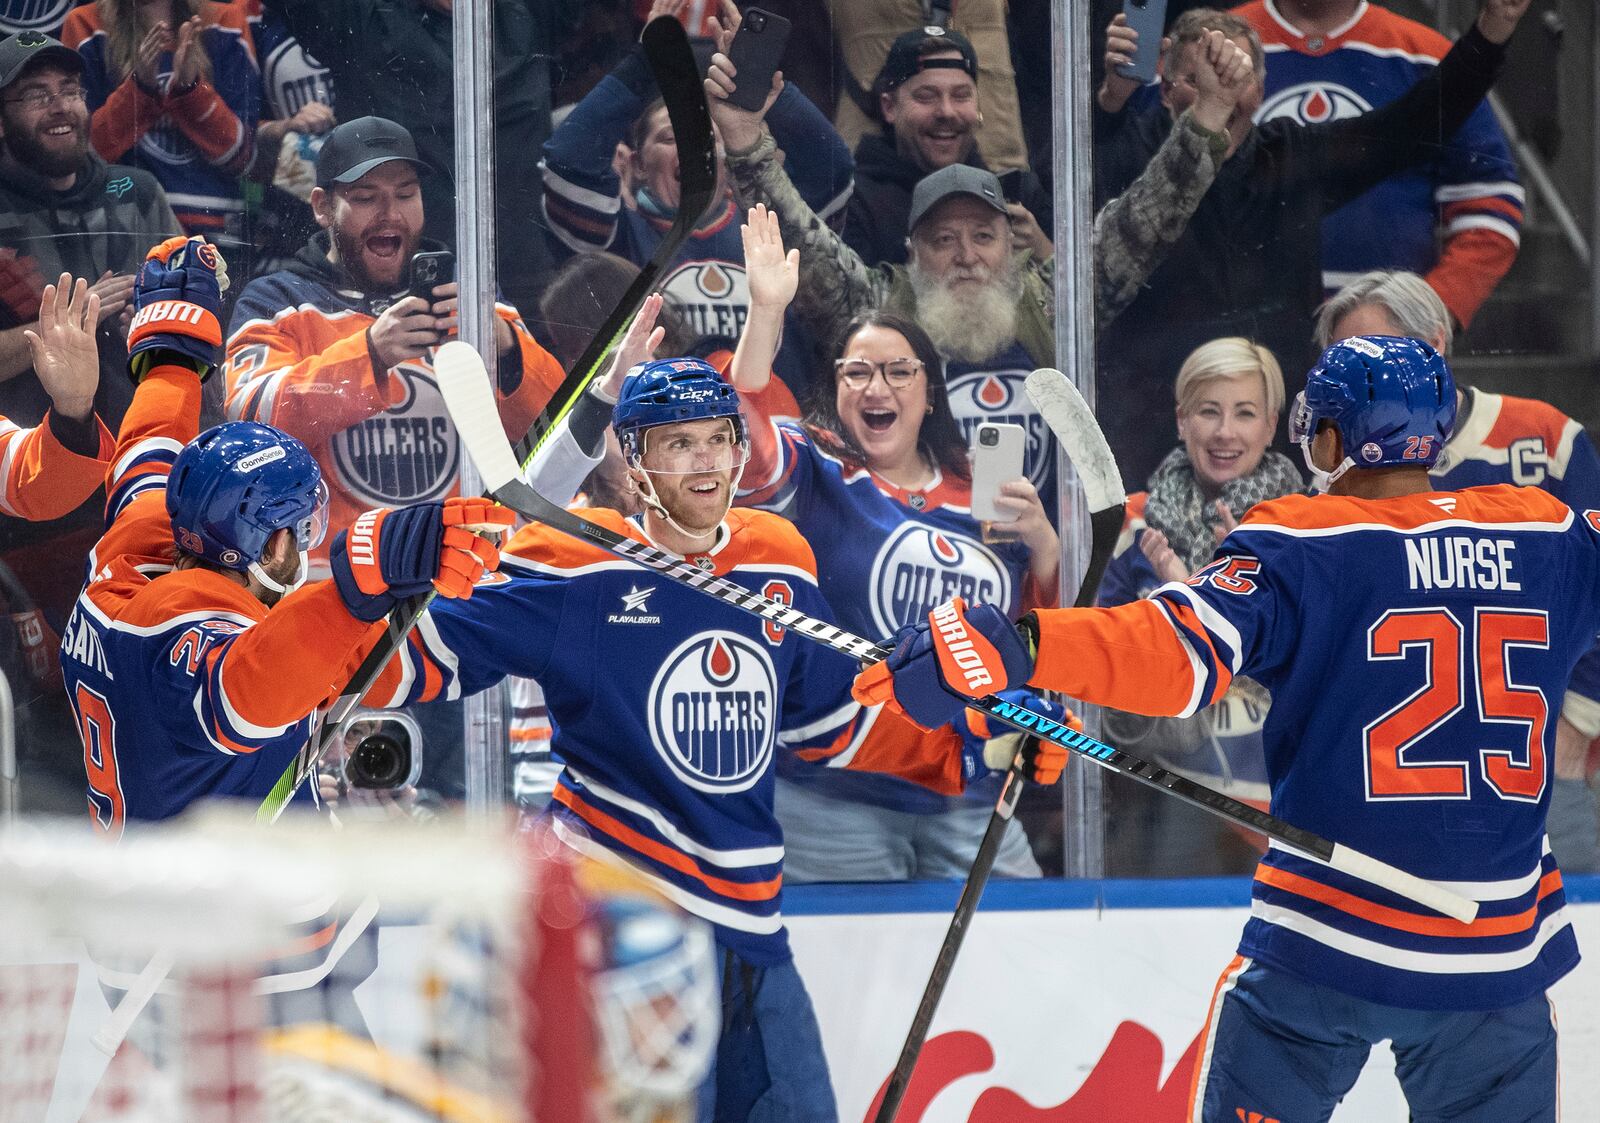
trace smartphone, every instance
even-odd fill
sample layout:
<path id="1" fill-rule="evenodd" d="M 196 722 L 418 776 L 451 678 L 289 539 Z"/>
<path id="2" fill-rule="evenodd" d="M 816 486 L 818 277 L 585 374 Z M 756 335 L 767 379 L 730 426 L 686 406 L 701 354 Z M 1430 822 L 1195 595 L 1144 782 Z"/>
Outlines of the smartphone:
<path id="1" fill-rule="evenodd" d="M 1147 83 L 1155 81 L 1166 14 L 1166 0 L 1123 0 L 1122 10 L 1127 23 L 1139 36 L 1137 49 L 1131 66 L 1119 66 L 1115 69 L 1122 77 Z"/>
<path id="2" fill-rule="evenodd" d="M 736 88 L 728 99 L 731 104 L 753 112 L 760 110 L 770 90 L 774 73 L 778 70 L 791 27 L 788 19 L 756 7 L 745 8 L 742 22 L 727 52 L 736 69 Z"/>
<path id="3" fill-rule="evenodd" d="M 1015 522 L 1016 513 L 996 508 L 994 501 L 1002 484 L 1023 476 L 1026 430 L 1017 424 L 982 422 L 974 429 L 969 451 L 972 476 L 971 487 L 971 513 L 976 520 L 1000 523 Z"/>
<path id="4" fill-rule="evenodd" d="M 452 251 L 423 251 L 413 255 L 410 262 L 409 295 L 419 296 L 431 305 L 437 300 L 432 291 L 435 286 L 449 283 L 455 279 L 455 257 Z"/>
<path id="5" fill-rule="evenodd" d="M 1021 203 L 1021 192 L 1025 173 L 1023 169 L 1011 169 L 997 174 L 997 178 L 1000 184 L 1003 198 L 1008 202 Z"/>

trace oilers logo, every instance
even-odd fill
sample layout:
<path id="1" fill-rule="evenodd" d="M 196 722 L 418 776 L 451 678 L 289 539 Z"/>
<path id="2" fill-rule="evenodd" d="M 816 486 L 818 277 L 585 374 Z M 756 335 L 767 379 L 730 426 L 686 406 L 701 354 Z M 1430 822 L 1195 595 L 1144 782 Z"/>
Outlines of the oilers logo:
<path id="1" fill-rule="evenodd" d="M 955 596 L 963 596 L 969 604 L 990 603 L 1009 608 L 1012 595 L 1011 573 L 987 546 L 973 538 L 918 522 L 905 522 L 887 538 L 873 562 L 871 607 L 878 634 L 889 635 L 902 626 L 924 619 L 931 610 Z"/>
<path id="2" fill-rule="evenodd" d="M 1031 482 L 1042 492 L 1053 467 L 1051 442 L 1044 422 L 1024 393 L 1024 383 L 1029 371 L 1018 369 L 991 371 L 975 371 L 948 379 L 948 390 L 952 412 L 964 438 L 970 443 L 973 430 L 982 422 L 1010 423 L 1019 425 L 1028 433 L 1024 459 L 1024 470 Z"/>
<path id="3" fill-rule="evenodd" d="M 691 335 L 699 337 L 722 337 L 735 342 L 747 317 L 749 298 L 747 278 L 742 266 L 720 261 L 692 261 L 679 264 L 659 289 L 670 303 L 675 303 Z"/>
<path id="4" fill-rule="evenodd" d="M 459 444 L 430 367 L 405 362 L 391 370 L 390 379 L 398 379 L 406 394 L 399 403 L 338 433 L 331 442 L 335 472 L 347 493 L 377 505 L 398 505 L 444 498 L 452 492 L 459 471 Z"/>
<path id="5" fill-rule="evenodd" d="M 653 744 L 674 774 L 691 788 L 713 794 L 729 794 L 748 790 L 760 780 L 770 762 L 776 738 L 777 681 L 772 662 L 756 640 L 729 631 L 704 631 L 681 644 L 667 657 L 653 680 L 649 694 L 649 717 Z"/>
<path id="6" fill-rule="evenodd" d="M 32 31 L 44 31 L 51 35 L 59 35 L 61 25 L 68 10 L 78 0 L 14 0 L 0 9 L 0 32 L 18 33 Z M 24 46 L 34 45 L 25 40 L 20 40 Z"/>
<path id="7" fill-rule="evenodd" d="M 1324 81 L 1315 81 L 1290 86 L 1267 98 L 1256 115 L 1256 124 L 1280 118 L 1286 118 L 1304 124 L 1316 124 L 1355 117 L 1370 111 L 1372 106 L 1358 94 L 1344 86 Z"/>

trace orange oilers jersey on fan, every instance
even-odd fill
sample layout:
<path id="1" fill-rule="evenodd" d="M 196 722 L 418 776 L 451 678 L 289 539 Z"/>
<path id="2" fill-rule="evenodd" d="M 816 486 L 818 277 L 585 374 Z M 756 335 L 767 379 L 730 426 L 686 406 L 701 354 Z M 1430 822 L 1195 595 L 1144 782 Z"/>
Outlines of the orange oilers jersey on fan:
<path id="1" fill-rule="evenodd" d="M 365 332 L 394 296 L 373 301 L 346 288 L 325 258 L 325 241 L 315 241 L 283 270 L 249 282 L 234 310 L 227 347 L 228 417 L 275 425 L 304 442 L 319 462 L 330 492 L 330 529 L 348 526 L 364 509 L 440 500 L 457 494 L 462 452 L 433 376 L 431 354 L 378 371 Z M 513 308 L 501 303 L 495 314 L 510 326 L 517 345 L 500 364 L 497 391 L 508 438 L 520 440 L 565 375 L 557 362 L 535 341 Z M 332 535 L 313 555 L 314 563 L 325 563 Z"/>
<path id="2" fill-rule="evenodd" d="M 174 537 L 165 504 L 166 479 L 176 455 L 199 428 L 200 386 L 193 372 L 162 366 L 142 381 L 122 425 L 108 481 L 108 529 L 88 558 L 89 579 L 63 631 L 60 662 L 83 744 L 91 818 L 97 830 L 118 836 L 128 819 L 155 820 L 176 815 L 197 799 L 222 796 L 263 799 L 309 735 L 309 715 L 341 688 L 384 627 L 356 620 L 346 611 L 331 581 L 310 583 L 269 610 L 242 586 L 209 569 L 173 570 Z"/>
<path id="3" fill-rule="evenodd" d="M 0 513 L 29 521 L 46 521 L 64 516 L 82 504 L 103 483 L 115 440 L 97 416 L 91 421 L 99 441 L 95 456 L 86 456 L 67 448 L 55 434 L 49 414 L 38 426 L 26 430 L 2 416 L 0 420 Z"/>
<path id="4" fill-rule="evenodd" d="M 544 687 L 555 733 L 553 749 L 563 763 L 552 806 L 558 824 L 632 860 L 661 893 L 717 926 L 718 939 L 752 965 L 782 962 L 790 954 L 780 909 L 784 837 L 773 811 L 774 755 L 793 754 L 834 767 L 889 771 L 946 793 L 959 793 L 965 780 L 961 738 L 949 728 L 929 734 L 902 718 L 857 705 L 849 696 L 855 661 L 745 612 L 547 527 L 531 525 L 519 531 L 503 554 L 500 572 L 479 585 L 470 601 L 435 601 L 411 636 L 403 659 L 391 662 L 367 699 L 380 707 L 475 693 L 510 675 L 534 678 Z M 689 562 L 816 617 L 832 619 L 817 586 L 812 552 L 792 524 L 770 513 L 735 508 L 728 516 L 714 548 Z M 587 509 L 580 516 L 640 541 L 648 540 L 640 525 L 611 510 Z"/>
<path id="5" fill-rule="evenodd" d="M 1240 954 L 1366 1000 L 1417 1009 L 1498 1009 L 1540 993 L 1578 961 L 1558 871 L 1545 836 L 1555 721 L 1572 668 L 1600 630 L 1600 510 L 1573 511 L 1543 490 L 1500 485 L 1379 500 L 1293 496 L 1258 504 L 1222 544 L 1213 562 L 1186 581 L 1162 585 L 1150 598 L 1115 608 L 1040 612 L 1039 657 L 1032 682 L 1084 700 L 1144 714 L 1186 715 L 1220 698 L 1235 674 L 1247 674 L 1272 693 L 1263 736 L 1274 815 L 1480 901 L 1479 918 L 1469 926 L 1425 911 L 1399 897 L 1273 846 L 1258 871 Z"/>

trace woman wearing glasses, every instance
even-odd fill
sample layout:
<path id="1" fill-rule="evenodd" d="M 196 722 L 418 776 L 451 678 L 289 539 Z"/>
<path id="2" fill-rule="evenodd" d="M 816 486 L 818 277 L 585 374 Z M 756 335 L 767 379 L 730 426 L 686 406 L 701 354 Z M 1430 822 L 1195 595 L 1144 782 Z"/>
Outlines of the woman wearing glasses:
<path id="1" fill-rule="evenodd" d="M 796 291 L 798 251 L 784 252 L 776 218 L 758 205 L 743 229 L 751 308 L 729 374 L 743 397 L 751 446 L 738 501 L 782 513 L 797 525 L 816 555 L 821 589 L 842 626 L 865 637 L 886 638 L 954 596 L 997 604 L 1013 613 L 1056 603 L 1059 542 L 1032 483 L 1020 477 L 1003 485 L 995 504 L 1018 514 L 1008 525 L 982 525 L 970 515 L 970 473 L 965 442 L 950 409 L 941 360 L 924 330 L 908 320 L 882 311 L 861 316 L 845 329 L 831 379 L 818 379 L 802 424 L 775 423 L 752 396 L 767 386 L 785 309 Z M 891 777 L 856 775 L 796 762 L 781 766 L 776 805 L 786 836 L 786 876 L 791 882 L 965 877 L 992 809 L 998 780 L 974 785 L 962 800 L 939 797 Z M 1023 831 L 1013 823 L 995 868 L 1003 877 L 1040 875 Z"/>

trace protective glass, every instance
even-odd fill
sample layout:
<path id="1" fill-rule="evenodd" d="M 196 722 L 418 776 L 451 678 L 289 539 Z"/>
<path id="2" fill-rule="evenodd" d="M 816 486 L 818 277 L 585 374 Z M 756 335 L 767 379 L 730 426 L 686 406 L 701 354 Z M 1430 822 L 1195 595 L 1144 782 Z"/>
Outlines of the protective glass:
<path id="1" fill-rule="evenodd" d="M 897 358 L 881 362 L 862 360 L 836 360 L 835 365 L 836 378 L 841 385 L 853 390 L 863 389 L 869 385 L 875 373 L 882 373 L 886 385 L 897 390 L 908 386 L 923 369 L 923 362 L 914 358 Z"/>

